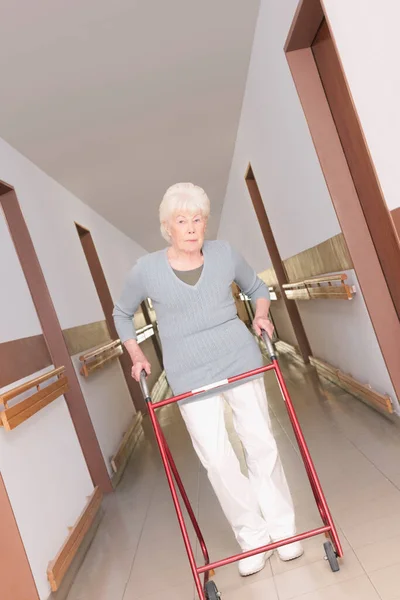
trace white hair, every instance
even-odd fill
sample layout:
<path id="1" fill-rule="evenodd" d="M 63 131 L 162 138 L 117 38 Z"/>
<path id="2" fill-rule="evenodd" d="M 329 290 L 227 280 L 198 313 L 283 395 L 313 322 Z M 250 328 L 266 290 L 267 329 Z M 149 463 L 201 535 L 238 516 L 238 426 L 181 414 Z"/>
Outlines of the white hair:
<path id="1" fill-rule="evenodd" d="M 202 188 L 191 183 L 177 183 L 168 188 L 159 207 L 160 227 L 162 236 L 167 242 L 171 241 L 165 225 L 170 219 L 180 211 L 184 211 L 193 214 L 197 213 L 201 214 L 204 218 L 208 219 L 210 212 L 210 201 L 206 193 Z"/>

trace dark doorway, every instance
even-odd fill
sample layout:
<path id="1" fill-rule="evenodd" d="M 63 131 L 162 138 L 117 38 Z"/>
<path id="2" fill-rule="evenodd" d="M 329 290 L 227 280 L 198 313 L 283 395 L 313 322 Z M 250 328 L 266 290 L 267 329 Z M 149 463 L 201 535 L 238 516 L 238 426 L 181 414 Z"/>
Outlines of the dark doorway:
<path id="1" fill-rule="evenodd" d="M 280 289 L 281 294 L 285 307 L 290 319 L 297 342 L 298 349 L 304 362 L 308 364 L 311 353 L 311 349 L 301 319 L 296 303 L 292 300 L 288 299 L 282 286 L 288 282 L 287 276 L 271 227 L 252 167 L 249 165 L 247 172 L 245 176 L 246 182 L 253 205 L 264 239 L 276 276 Z"/>
<path id="2" fill-rule="evenodd" d="M 82 246 L 93 280 L 105 317 L 109 332 L 113 340 L 118 339 L 118 335 L 114 323 L 112 315 L 114 304 L 94 242 L 90 231 L 78 224 L 75 224 Z M 134 381 L 131 375 L 132 364 L 130 358 L 125 351 L 119 358 L 123 373 L 135 407 L 137 411 L 146 412 L 146 407 L 138 383 Z"/>

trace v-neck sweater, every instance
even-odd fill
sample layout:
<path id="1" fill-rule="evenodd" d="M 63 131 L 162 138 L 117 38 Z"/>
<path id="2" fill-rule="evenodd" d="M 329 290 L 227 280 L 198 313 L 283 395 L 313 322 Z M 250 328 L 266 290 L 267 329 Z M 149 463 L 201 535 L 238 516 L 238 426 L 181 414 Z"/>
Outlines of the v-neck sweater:
<path id="1" fill-rule="evenodd" d="M 113 315 L 116 328 L 122 343 L 136 338 L 133 322 L 133 316 L 140 305 L 146 298 L 150 298 L 156 313 L 163 354 L 163 361 L 168 381 L 175 395 L 206 386 L 238 374 L 261 367 L 263 360 L 258 344 L 244 323 L 238 317 L 231 286 L 234 281 L 254 303 L 259 297 L 269 299 L 269 290 L 241 255 L 227 241 L 205 241 L 203 248 L 204 264 L 200 277 L 195 285 L 189 285 L 180 280 L 169 263 L 166 249 L 146 255 L 140 258 L 130 271 L 121 296 L 114 308 Z"/>

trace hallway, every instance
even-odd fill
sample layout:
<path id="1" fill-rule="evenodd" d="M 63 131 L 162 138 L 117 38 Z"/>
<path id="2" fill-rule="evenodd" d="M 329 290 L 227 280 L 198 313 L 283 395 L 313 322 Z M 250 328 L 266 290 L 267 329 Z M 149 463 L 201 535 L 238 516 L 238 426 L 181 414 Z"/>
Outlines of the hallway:
<path id="1" fill-rule="evenodd" d="M 312 369 L 293 364 L 282 358 L 286 380 L 341 536 L 345 554 L 339 573 L 332 573 L 323 558 L 322 537 L 306 540 L 304 557 L 290 563 L 281 563 L 275 553 L 262 573 L 246 579 L 239 578 L 236 564 L 219 570 L 214 578 L 224 599 L 283 600 L 298 598 L 305 600 L 399 600 L 400 538 L 400 435 L 396 426 L 328 382 L 321 385 Z M 191 600 L 196 596 L 167 485 L 149 423 L 145 419 L 145 430 L 116 493 L 105 499 L 105 513 L 89 552 L 68 596 L 69 600 Z M 214 497 L 208 481 L 195 456 L 177 409 L 174 405 L 161 410 L 161 422 L 202 527 L 212 560 L 236 553 L 238 548 Z M 320 521 L 302 464 L 294 445 L 294 437 L 273 374 L 267 373 L 266 383 L 274 429 L 296 506 L 299 531 L 320 526 Z"/>

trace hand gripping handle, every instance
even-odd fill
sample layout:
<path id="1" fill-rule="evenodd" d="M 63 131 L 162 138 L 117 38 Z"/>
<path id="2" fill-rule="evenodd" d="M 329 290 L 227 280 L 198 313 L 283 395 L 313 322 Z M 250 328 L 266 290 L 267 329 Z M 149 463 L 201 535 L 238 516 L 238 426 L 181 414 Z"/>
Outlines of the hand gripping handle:
<path id="1" fill-rule="evenodd" d="M 144 400 L 148 403 L 151 399 L 146 378 L 147 376 L 146 372 L 144 369 L 141 371 L 140 378 L 140 385 Z"/>
<path id="2" fill-rule="evenodd" d="M 276 360 L 276 355 L 274 347 L 271 339 L 268 334 L 265 330 L 262 330 L 262 337 L 267 349 L 268 354 L 270 359 L 272 360 Z"/>

